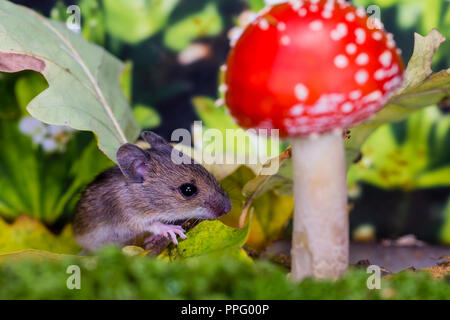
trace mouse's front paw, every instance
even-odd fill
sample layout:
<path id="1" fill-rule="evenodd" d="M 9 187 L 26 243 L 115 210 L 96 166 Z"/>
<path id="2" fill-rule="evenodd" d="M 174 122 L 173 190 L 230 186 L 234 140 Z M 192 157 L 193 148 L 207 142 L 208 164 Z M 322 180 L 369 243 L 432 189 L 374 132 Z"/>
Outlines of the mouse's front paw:
<path id="1" fill-rule="evenodd" d="M 157 222 L 153 222 L 150 228 L 150 231 L 155 235 L 163 236 L 167 238 L 170 238 L 175 245 L 177 245 L 178 244 L 177 237 L 178 236 L 183 239 L 186 239 L 185 231 L 181 226 L 175 225 L 170 225 Z"/>

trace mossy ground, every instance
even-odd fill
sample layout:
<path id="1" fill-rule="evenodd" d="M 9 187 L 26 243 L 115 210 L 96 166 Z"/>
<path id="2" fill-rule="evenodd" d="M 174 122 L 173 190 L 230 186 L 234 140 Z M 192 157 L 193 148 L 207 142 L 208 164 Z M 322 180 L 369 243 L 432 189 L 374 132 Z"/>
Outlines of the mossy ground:
<path id="1" fill-rule="evenodd" d="M 266 261 L 245 262 L 228 257 L 211 257 L 195 258 L 180 262 L 169 263 L 153 258 L 124 256 L 118 249 L 106 248 L 95 258 L 70 258 L 57 261 L 16 261 L 6 262 L 0 265 L 0 299 L 450 299 L 450 282 L 448 278 L 433 280 L 427 272 L 404 272 L 381 280 L 381 290 L 368 290 L 366 283 L 369 276 L 364 270 L 352 270 L 343 278 L 335 282 L 306 280 L 299 284 L 292 283 L 288 278 L 285 269 Z M 79 265 L 81 269 L 81 290 L 69 290 L 65 284 L 68 278 L 67 267 L 74 264 Z"/>

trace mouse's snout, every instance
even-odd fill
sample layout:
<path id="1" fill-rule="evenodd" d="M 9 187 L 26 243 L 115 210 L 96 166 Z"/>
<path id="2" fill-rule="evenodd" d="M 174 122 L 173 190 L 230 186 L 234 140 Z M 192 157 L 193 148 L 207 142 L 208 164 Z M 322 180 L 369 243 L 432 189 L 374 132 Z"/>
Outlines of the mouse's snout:
<path id="1" fill-rule="evenodd" d="M 227 195 L 223 195 L 225 196 L 217 197 L 218 196 L 211 197 L 205 202 L 205 206 L 210 210 L 214 217 L 214 218 L 218 218 L 224 215 L 230 211 L 232 207 L 229 199 Z"/>
<path id="2" fill-rule="evenodd" d="M 232 206 L 230 200 L 228 197 L 228 196 L 223 197 L 225 198 L 224 203 L 224 209 L 223 214 L 225 214 L 229 212 L 230 210 L 231 212 Z"/>

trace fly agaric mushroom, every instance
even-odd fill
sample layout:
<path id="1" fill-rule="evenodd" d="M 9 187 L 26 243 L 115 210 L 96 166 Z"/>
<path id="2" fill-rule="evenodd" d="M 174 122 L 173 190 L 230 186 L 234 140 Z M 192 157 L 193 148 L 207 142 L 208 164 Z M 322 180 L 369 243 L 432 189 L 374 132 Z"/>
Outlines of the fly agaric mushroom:
<path id="1" fill-rule="evenodd" d="M 345 156 L 343 130 L 365 120 L 382 108 L 390 96 L 403 82 L 404 66 L 392 35 L 385 32 L 380 22 L 376 20 L 378 29 L 372 29 L 373 23 L 362 8 L 355 8 L 344 1 L 318 0 L 302 1 L 298 0 L 267 7 L 246 28 L 229 54 L 225 78 L 227 106 L 238 124 L 245 128 L 279 129 L 280 136 L 291 139 L 293 155 L 295 209 L 292 246 L 292 263 L 291 276 L 295 281 L 310 276 L 321 278 L 337 278 L 347 270 L 348 265 L 349 237 Z"/>

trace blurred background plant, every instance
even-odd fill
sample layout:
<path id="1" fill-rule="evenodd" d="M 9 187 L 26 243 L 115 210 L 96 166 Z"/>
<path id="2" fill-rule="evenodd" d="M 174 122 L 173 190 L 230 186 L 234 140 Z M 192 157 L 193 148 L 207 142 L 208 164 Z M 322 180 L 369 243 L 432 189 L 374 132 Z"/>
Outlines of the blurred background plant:
<path id="1" fill-rule="evenodd" d="M 239 34 L 239 30 L 266 2 L 262 0 L 127 0 L 34 1 L 14 0 L 13 2 L 31 7 L 56 20 L 65 21 L 69 15 L 66 8 L 73 3 L 79 5 L 81 10 L 81 33 L 88 40 L 102 46 L 127 63 L 121 79 L 122 87 L 133 108 L 134 114 L 142 129 L 151 129 L 169 139 L 172 131 L 178 128 L 190 128 L 194 120 L 201 119 L 205 127 L 222 130 L 237 128 L 223 104 L 223 89 L 220 84 L 229 44 Z M 352 199 L 351 226 L 356 229 L 360 226 L 370 226 L 378 239 L 412 233 L 425 240 L 436 243 L 450 243 L 449 219 L 450 183 L 450 120 L 445 108 L 430 107 L 402 122 L 380 127 L 364 145 L 361 159 L 349 169 L 349 188 Z M 30 118 L 25 108 L 29 101 L 48 85 L 43 77 L 30 71 L 14 74 L 0 73 L 0 138 L 2 149 L 0 156 L 0 215 L 11 221 L 23 213 L 38 218 L 57 231 L 70 221 L 80 190 L 100 172 L 112 164 L 97 148 L 95 140 L 91 134 L 43 124 Z M 441 0 L 354 0 L 354 5 L 378 5 L 381 9 L 381 18 L 387 29 L 395 35 L 405 61 L 409 61 L 414 45 L 413 33 L 427 34 L 432 28 L 438 28 L 444 36 L 450 37 L 450 4 Z M 289 230 L 289 220 L 293 205 L 289 192 L 280 188 L 268 189 L 258 195 L 253 206 L 256 218 L 250 229 L 249 244 L 258 249 L 263 248 Z M 258 180 L 257 174 L 248 167 L 242 166 L 224 178 L 222 183 L 230 193 L 234 207 L 226 222 L 235 226 L 251 181 Z M 435 70 L 446 68 L 450 61 L 450 46 L 448 42 L 442 45 L 432 64 Z M 289 164 L 285 164 L 273 184 L 283 184 L 289 175 Z M 247 154 L 256 151 L 250 147 L 242 150 L 227 146 L 226 151 Z M 287 145 L 280 145 L 277 151 L 281 152 Z M 254 137 L 241 133 L 251 141 Z"/>

